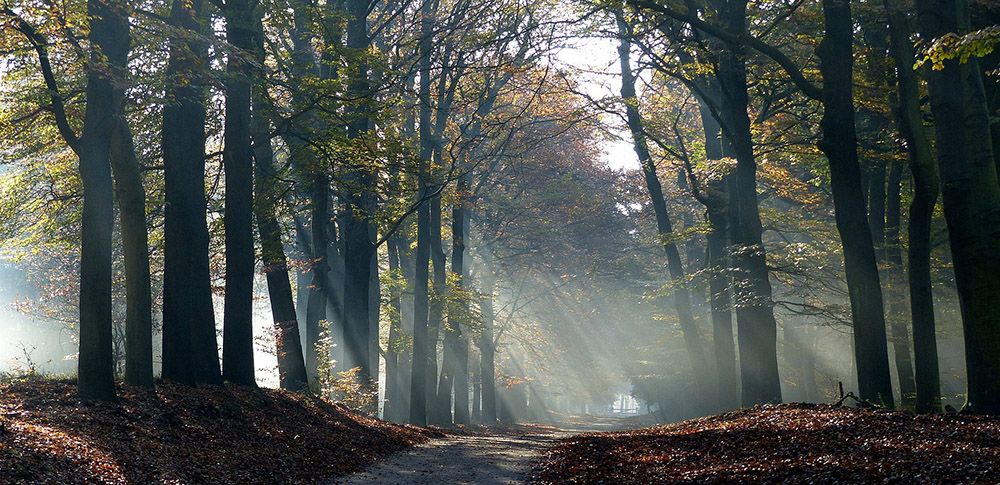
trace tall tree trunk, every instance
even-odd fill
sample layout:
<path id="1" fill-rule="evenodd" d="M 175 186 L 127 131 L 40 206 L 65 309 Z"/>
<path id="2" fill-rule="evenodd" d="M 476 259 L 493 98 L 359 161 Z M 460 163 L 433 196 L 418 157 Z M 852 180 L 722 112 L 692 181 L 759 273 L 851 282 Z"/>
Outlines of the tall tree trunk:
<path id="1" fill-rule="evenodd" d="M 742 389 L 741 400 L 743 406 L 781 401 L 781 393 L 776 349 L 777 327 L 773 310 L 772 290 L 766 260 L 766 251 L 762 241 L 762 228 L 757 195 L 756 160 L 753 151 L 750 120 L 747 112 L 748 102 L 745 52 L 741 46 L 726 44 L 722 53 L 717 77 L 721 91 L 720 118 L 727 145 L 737 162 L 729 193 L 729 216 L 732 245 L 731 255 L 734 277 L 733 302 L 737 317 L 741 384 Z M 722 16 L 727 31 L 739 35 L 746 35 L 746 2 L 742 0 L 728 3 Z"/>
<path id="2" fill-rule="evenodd" d="M 406 421 L 409 415 L 412 378 L 413 348 L 412 341 L 409 337 L 413 337 L 414 313 L 415 259 L 412 251 L 408 250 L 411 245 L 410 239 L 403 233 L 397 231 L 396 236 L 399 238 L 396 245 L 399 256 L 399 263 L 404 283 L 401 289 L 400 308 L 400 335 L 410 341 L 410 345 L 402 346 L 399 356 L 399 394 L 401 407 L 398 411 L 401 420 Z"/>
<path id="3" fill-rule="evenodd" d="M 850 3 L 840 0 L 823 0 L 823 6 L 826 35 L 817 49 L 824 86 L 822 93 L 824 112 L 821 122 L 822 138 L 818 146 L 827 156 L 830 168 L 838 231 L 842 240 L 848 289 L 850 297 L 860 397 L 892 408 L 894 404 L 888 364 L 888 356 L 881 287 L 870 228 L 867 221 L 858 160 L 853 97 L 853 28 Z"/>
<path id="4" fill-rule="evenodd" d="M 482 382 L 480 376 L 479 366 L 471 366 L 471 373 L 472 399 L 471 422 L 478 424 L 483 422 L 482 407 Z"/>
<path id="5" fill-rule="evenodd" d="M 400 353 L 401 321 L 402 313 L 401 304 L 402 292 L 397 281 L 389 287 L 390 314 L 389 319 L 389 329 L 385 353 L 385 386 L 384 390 L 385 402 L 383 409 L 383 418 L 389 421 L 402 422 L 402 403 L 400 371 Z M 387 242 L 388 263 L 390 274 L 394 279 L 401 272 L 397 237 L 391 237 Z"/>
<path id="6" fill-rule="evenodd" d="M 618 48 L 622 79 L 621 95 L 626 106 L 627 121 L 633 140 L 633 147 L 642 167 L 647 190 L 655 213 L 659 238 L 666 254 L 668 267 L 673 286 L 675 306 L 694 375 L 708 369 L 703 340 L 699 333 L 692 309 L 685 273 L 678 248 L 673 239 L 672 224 L 657 174 L 655 163 L 652 159 L 646 141 L 646 137 L 635 91 L 635 81 L 630 62 L 630 39 L 629 28 L 621 14 L 616 12 L 619 33 L 621 40 Z"/>
<path id="7" fill-rule="evenodd" d="M 170 20 L 179 32 L 170 39 L 170 53 L 167 65 L 167 80 L 178 80 L 167 85 L 167 103 L 163 109 L 162 144 L 165 200 L 164 219 L 163 341 L 162 378 L 188 384 L 201 383 L 218 384 L 222 382 L 220 370 L 208 253 L 209 238 L 206 215 L 207 205 L 205 191 L 205 100 L 207 92 L 204 59 L 207 54 L 207 45 L 200 40 L 203 19 L 202 0 L 174 0 Z"/>
<path id="8" fill-rule="evenodd" d="M 251 120 L 251 83 L 254 73 L 253 65 L 255 0 L 227 0 L 223 11 L 226 21 L 227 42 L 232 50 L 227 58 L 225 89 L 225 116 L 223 162 L 225 177 L 225 299 L 223 345 L 223 379 L 233 383 L 255 387 L 253 349 L 253 324 L 252 296 L 255 258 L 253 232 L 253 167 L 250 126 Z"/>
<path id="9" fill-rule="evenodd" d="M 430 256 L 433 266 L 432 282 L 433 294 L 429 304 L 428 329 L 428 343 L 431 355 L 428 361 L 427 384 L 428 419 L 435 424 L 451 424 L 450 401 L 450 387 L 444 395 L 438 395 L 438 378 L 437 344 L 443 324 L 447 271 L 446 264 L 446 256 L 443 249 L 442 232 L 442 215 L 441 198 L 438 194 L 430 200 L 429 214 L 430 218 L 429 235 Z M 435 160 L 440 161 L 441 157 L 438 149 L 438 154 L 434 155 Z"/>
<path id="10" fill-rule="evenodd" d="M 862 120 L 867 120 L 865 132 L 862 137 L 868 139 L 869 150 L 875 153 L 870 159 L 870 177 L 868 182 L 869 222 L 878 265 L 885 268 L 884 274 L 887 284 L 883 291 L 888 301 L 889 311 L 887 317 L 900 391 L 900 398 L 903 406 L 912 408 L 915 393 L 908 332 L 905 324 L 906 306 L 903 285 L 902 255 L 899 234 L 901 215 L 901 191 L 902 165 L 893 160 L 894 148 L 890 147 L 885 135 L 889 128 L 889 119 L 883 113 L 862 108 Z M 888 26 L 884 19 L 876 18 L 869 22 L 862 22 L 862 30 L 869 49 L 869 57 L 866 62 L 866 77 L 877 93 L 888 92 L 889 68 L 887 62 L 891 62 L 888 52 Z M 895 105 L 895 97 L 888 96 L 888 105 Z"/>
<path id="11" fill-rule="evenodd" d="M 297 315 L 290 280 L 286 255 L 282 239 L 282 228 L 276 216 L 276 206 L 281 193 L 281 184 L 274 166 L 274 157 L 267 112 L 266 85 L 261 81 L 253 97 L 253 115 L 251 121 L 254 168 L 254 212 L 260 239 L 263 270 L 265 274 L 276 339 L 276 346 L 280 388 L 298 392 L 308 392 L 308 381 Z M 263 31 L 261 19 L 256 16 L 254 28 L 256 62 L 262 66 L 265 59 Z"/>
<path id="12" fill-rule="evenodd" d="M 314 167 L 312 175 L 311 197 L 312 201 L 310 231 L 312 238 L 311 244 L 313 255 L 310 271 L 311 275 L 307 302 L 306 337 L 307 346 L 305 356 L 306 367 L 309 374 L 310 385 L 314 387 L 318 385 L 317 371 L 320 358 L 317 347 L 322 331 L 321 324 L 326 324 L 327 316 L 327 298 L 330 292 L 327 275 L 330 271 L 327 253 L 328 240 L 327 233 L 329 214 L 329 177 L 322 167 Z M 321 357 L 328 360 L 328 355 Z"/>
<path id="13" fill-rule="evenodd" d="M 427 425 L 427 393 L 428 371 L 435 352 L 430 345 L 428 331 L 428 277 L 430 249 L 430 225 L 431 221 L 429 206 L 424 199 L 428 194 L 429 187 L 428 172 L 433 152 L 433 144 L 431 128 L 430 84 L 431 68 L 431 57 L 434 11 L 432 2 L 425 2 L 421 5 L 420 18 L 420 29 L 421 35 L 418 45 L 418 58 L 417 67 L 419 75 L 418 97 L 419 115 L 420 170 L 419 179 L 420 190 L 418 196 L 421 202 L 418 211 L 417 245 L 415 260 L 413 349 L 409 420 L 411 424 L 422 426 Z"/>
<path id="14" fill-rule="evenodd" d="M 711 313 L 717 385 L 717 402 L 720 410 L 725 411 L 739 408 L 739 393 L 730 295 L 728 254 L 726 249 L 728 241 L 727 233 L 728 227 L 726 180 L 710 183 L 709 202 L 706 206 L 711 231 L 706 235 L 709 276 L 709 298 Z M 706 159 L 711 160 L 719 160 L 724 158 L 721 127 L 702 100 L 700 112 L 705 139 Z"/>
<path id="15" fill-rule="evenodd" d="M 990 134 L 989 118 L 980 71 L 975 56 L 962 63 L 956 59 L 944 61 L 943 69 L 931 71 L 929 78 L 931 109 L 934 116 L 942 196 L 963 322 L 968 388 L 967 410 L 978 413 L 1000 414 L 1000 327 L 1000 308 L 994 300 L 1000 292 L 1000 259 L 993 254 L 1000 245 L 1000 190 Z M 916 4 L 921 35 L 929 40 L 949 33 L 963 34 L 969 30 L 969 4 L 964 0 L 918 0 Z"/>
<path id="16" fill-rule="evenodd" d="M 381 301 L 382 295 L 382 290 L 380 282 L 380 269 L 377 255 L 370 258 L 371 262 L 369 293 L 368 349 L 369 359 L 369 369 L 371 369 L 371 385 L 377 390 L 380 371 L 380 357 L 381 353 L 380 338 Z"/>
<path id="17" fill-rule="evenodd" d="M 867 198 L 868 204 L 868 221 L 877 261 L 883 261 L 885 257 L 886 217 L 887 211 L 886 202 L 886 179 L 887 175 L 885 160 L 871 160 L 872 165 L 868 172 Z"/>
<path id="18" fill-rule="evenodd" d="M 452 359 L 446 359 L 445 365 L 451 367 L 450 371 L 453 377 L 454 399 L 454 423 L 459 424 L 470 424 L 468 355 L 469 343 L 463 328 L 463 323 L 460 318 L 449 315 L 449 334 L 452 345 Z M 468 175 L 463 173 L 459 178 L 457 186 L 457 198 L 452 211 L 452 252 L 451 271 L 457 278 L 456 286 L 460 292 L 464 287 L 467 276 L 465 261 L 467 223 L 466 198 L 469 190 Z M 464 315 L 466 311 L 460 311 Z M 463 299 L 462 304 L 466 303 Z"/>
<path id="19" fill-rule="evenodd" d="M 335 217 L 337 224 L 331 219 L 327 227 L 329 238 L 329 243 L 326 254 L 330 270 L 326 273 L 327 289 L 327 320 L 324 329 L 328 331 L 334 346 L 332 350 L 332 358 L 342 370 L 352 368 L 348 366 L 345 331 L 345 311 L 344 298 L 346 287 L 345 276 L 346 272 L 345 243 L 346 221 L 349 216 L 345 214 L 345 204 L 335 204 L 340 211 Z M 341 198 L 338 202 L 344 202 Z"/>
<path id="20" fill-rule="evenodd" d="M 116 84 L 125 74 L 130 42 L 126 6 L 123 2 L 88 0 L 87 11 L 90 21 L 90 34 L 91 51 L 87 70 L 86 101 L 83 130 L 75 149 L 79 159 L 79 168 L 83 191 L 83 201 L 80 261 L 80 310 L 78 378 L 78 394 L 85 399 L 113 400 L 115 396 L 111 303 L 112 293 L 112 275 L 113 191 L 110 140 L 119 122 L 123 92 Z"/>
<path id="21" fill-rule="evenodd" d="M 312 245 L 318 236 L 324 242 L 328 241 L 326 231 L 328 215 L 327 181 L 316 179 L 325 173 L 325 167 L 308 142 L 310 136 L 320 125 L 310 107 L 313 102 L 302 91 L 294 91 L 293 102 L 302 112 L 298 123 L 293 123 L 291 132 L 284 135 L 284 139 L 293 168 L 302 174 L 303 184 L 307 187 L 308 195 L 301 198 L 308 198 L 310 205 L 310 220 L 308 224 L 296 217 L 296 244 L 300 257 L 309 264 L 297 272 L 297 301 L 305 365 L 310 387 L 318 387 L 317 370 L 318 361 L 317 348 L 321 321 L 326 320 L 330 284 L 326 277 L 329 273 L 329 262 L 326 249 L 318 250 Z M 320 72 L 313 47 L 312 20 L 313 7 L 306 1 L 296 0 L 291 3 L 293 24 L 292 35 L 292 71 L 297 78 L 319 78 Z M 310 229 L 323 222 L 324 234 L 315 235 Z M 311 301 L 310 295 L 318 294 L 321 301 Z M 317 284 L 317 278 L 325 279 Z M 325 208 L 316 206 L 326 204 Z"/>
<path id="22" fill-rule="evenodd" d="M 492 274 L 485 274 L 481 279 L 483 297 L 480 302 L 480 309 L 483 320 L 483 326 L 479 341 L 479 345 L 481 357 L 480 364 L 482 423 L 489 425 L 495 425 L 498 418 L 497 414 L 498 410 L 497 393 L 495 378 L 496 374 L 495 361 L 494 321 L 495 317 L 493 303 L 495 287 L 495 281 Z M 487 273 L 491 270 L 486 268 Z"/>
<path id="23" fill-rule="evenodd" d="M 919 98 L 919 81 L 912 68 L 914 61 L 914 49 L 909 39 L 911 31 L 905 9 L 898 0 L 884 0 L 890 29 L 890 52 L 895 61 L 898 93 L 897 114 L 900 130 L 908 149 L 910 170 L 913 175 L 913 197 L 909 209 L 907 265 L 914 350 L 916 406 L 917 413 L 940 411 L 940 383 L 930 262 L 931 248 L 931 222 L 938 195 L 938 176 L 931 148 L 924 129 Z"/>
<path id="24" fill-rule="evenodd" d="M 254 135 L 255 169 L 255 212 L 261 244 L 262 257 L 276 337 L 279 383 L 282 389 L 303 392 L 308 390 L 308 381 L 296 311 L 290 282 L 287 261 L 281 237 L 281 226 L 275 215 L 275 190 L 277 179 L 273 165 L 273 154 L 268 131 L 265 124 Z"/>
<path id="25" fill-rule="evenodd" d="M 124 253 L 126 288 L 126 336 L 125 383 L 135 386 L 148 387 L 153 386 L 152 337 L 152 300 L 148 237 L 145 208 L 146 198 L 139 163 L 137 159 L 132 134 L 123 113 L 111 137 L 111 165 L 115 183 L 115 195 L 118 202 Z"/>
<path id="26" fill-rule="evenodd" d="M 344 276 L 343 321 L 346 368 L 360 368 L 359 378 L 368 385 L 377 377 L 377 368 L 373 374 L 369 349 L 370 341 L 370 314 L 369 301 L 372 261 L 375 251 L 371 238 L 370 218 L 374 215 L 374 196 L 372 192 L 373 176 L 370 168 L 357 160 L 345 176 L 344 199 L 346 206 L 342 235 L 344 240 Z M 368 35 L 367 20 L 369 2 L 365 0 L 348 0 L 347 4 L 347 46 L 354 58 L 348 73 L 348 98 L 353 99 L 362 99 L 371 95 L 365 57 L 370 43 Z M 351 114 L 347 121 L 347 135 L 349 140 L 359 140 L 369 129 L 368 107 L 364 101 L 357 101 L 349 110 Z"/>
<path id="27" fill-rule="evenodd" d="M 888 273 L 890 280 L 890 326 L 891 338 L 900 389 L 901 403 L 912 410 L 915 400 L 915 387 L 912 358 L 910 352 L 910 341 L 905 318 L 907 312 L 906 297 L 903 287 L 904 275 L 900 235 L 901 217 L 901 189 L 903 173 L 903 163 L 893 160 L 888 179 L 886 232 L 885 237 L 885 248 L 886 258 L 890 266 Z"/>

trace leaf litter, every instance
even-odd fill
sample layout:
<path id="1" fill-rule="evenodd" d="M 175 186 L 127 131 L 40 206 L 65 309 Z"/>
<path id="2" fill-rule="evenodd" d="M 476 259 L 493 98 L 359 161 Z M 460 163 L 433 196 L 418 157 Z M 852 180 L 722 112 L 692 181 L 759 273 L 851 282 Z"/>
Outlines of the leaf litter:
<path id="1" fill-rule="evenodd" d="M 433 431 L 383 422 L 349 411 L 343 405 L 280 390 L 256 389 L 230 385 L 189 387 L 165 382 L 159 383 L 154 391 L 120 385 L 117 403 L 81 402 L 71 381 L 31 380 L 0 384 L 0 483 L 105 484 L 147 483 L 202 483 L 227 484 L 278 483 L 314 483 L 357 471 L 380 458 L 438 435 Z"/>
<path id="2" fill-rule="evenodd" d="M 537 469 L 537 483 L 725 483 L 1000 483 L 1000 418 L 968 415 L 929 415 L 807 404 L 761 405 L 730 413 L 644 429 L 580 435 L 565 439 L 551 449 Z"/>

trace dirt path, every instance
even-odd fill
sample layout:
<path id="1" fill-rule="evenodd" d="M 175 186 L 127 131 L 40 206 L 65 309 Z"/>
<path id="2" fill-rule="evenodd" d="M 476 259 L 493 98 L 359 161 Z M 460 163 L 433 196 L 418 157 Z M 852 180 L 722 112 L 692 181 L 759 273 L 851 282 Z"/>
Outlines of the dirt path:
<path id="1" fill-rule="evenodd" d="M 481 436 L 450 436 L 432 441 L 379 462 L 365 472 L 348 476 L 335 482 L 341 484 L 404 484 L 411 485 L 431 484 L 435 485 L 456 484 L 503 484 L 524 483 L 530 476 L 531 468 L 548 446 L 565 433 Z"/>

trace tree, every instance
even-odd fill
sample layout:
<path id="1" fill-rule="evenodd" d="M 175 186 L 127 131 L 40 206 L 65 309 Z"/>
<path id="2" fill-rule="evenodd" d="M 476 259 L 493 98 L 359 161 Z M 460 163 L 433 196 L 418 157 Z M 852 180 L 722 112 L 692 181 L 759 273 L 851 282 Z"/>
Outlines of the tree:
<path id="1" fill-rule="evenodd" d="M 621 95 L 626 107 L 627 122 L 633 141 L 634 150 L 641 164 L 647 189 L 656 217 L 657 228 L 667 257 L 668 267 L 673 285 L 675 306 L 687 347 L 693 375 L 708 368 L 708 364 L 704 349 L 704 344 L 698 330 L 691 307 L 690 295 L 687 287 L 686 276 L 677 245 L 673 240 L 673 229 L 654 161 L 651 156 L 646 141 L 645 131 L 639 110 L 635 90 L 635 81 L 630 60 L 630 30 L 621 12 L 615 12 L 616 21 L 621 39 L 618 48 L 622 79 Z"/>
<path id="2" fill-rule="evenodd" d="M 163 378 L 187 384 L 203 383 L 216 384 L 221 382 L 213 305 L 212 300 L 208 252 L 209 238 L 206 216 L 207 205 L 205 191 L 205 108 L 206 86 L 204 56 L 207 48 L 201 34 L 203 16 L 201 0 L 174 0 L 171 11 L 171 22 L 176 31 L 170 38 L 170 53 L 166 70 L 167 78 L 174 81 L 167 86 L 167 103 L 163 109 L 162 147 L 165 199 L 164 224 L 163 341 Z"/>
<path id="3" fill-rule="evenodd" d="M 689 12 L 680 12 L 647 0 L 628 0 L 631 5 L 657 12 L 682 22 L 733 45 L 749 47 L 776 62 L 805 95 L 821 102 L 824 108 L 824 117 L 820 124 L 824 136 L 817 145 L 826 154 L 829 164 L 836 219 L 844 254 L 845 272 L 851 304 L 860 393 L 862 398 L 892 406 L 893 402 L 888 366 L 888 356 L 880 284 L 862 190 L 858 163 L 852 86 L 853 72 L 851 11 L 849 3 L 830 0 L 823 3 L 826 34 L 817 51 L 821 61 L 820 70 L 824 80 L 823 88 L 818 87 L 806 78 L 798 65 L 778 49 L 745 32 L 722 28 L 704 21 Z M 746 16 L 744 10 L 731 18 L 739 25 L 746 25 Z M 727 137 L 734 146 L 739 161 L 739 151 L 752 150 L 752 146 L 741 147 L 731 137 Z M 724 132 L 728 123 L 722 122 Z"/>
<path id="4" fill-rule="evenodd" d="M 279 381 L 280 386 L 284 389 L 300 392 L 308 392 L 308 379 L 288 268 L 288 263 L 282 239 L 282 227 L 276 215 L 276 207 L 281 194 L 278 175 L 274 166 L 274 152 L 271 141 L 266 85 L 261 75 L 252 98 L 253 113 L 251 123 L 254 170 L 254 215 L 256 219 L 261 246 L 261 257 L 267 282 L 269 299 L 276 335 Z M 254 27 L 254 50 L 256 63 L 263 67 L 265 58 L 263 25 L 258 15 Z"/>
<path id="5" fill-rule="evenodd" d="M 369 221 L 375 207 L 373 187 L 374 178 L 364 160 L 365 151 L 360 148 L 353 151 L 362 156 L 348 162 L 352 165 L 346 170 L 342 189 L 345 219 L 342 226 L 344 254 L 344 317 L 343 322 L 346 359 L 346 368 L 360 367 L 359 378 L 368 385 L 372 379 L 377 379 L 378 369 L 372 367 L 369 345 L 371 340 L 369 319 L 371 312 L 369 297 L 372 274 L 372 259 L 376 251 L 372 238 L 372 227 Z M 370 118 L 368 114 L 371 93 L 369 88 L 368 67 L 365 59 L 370 43 L 368 31 L 368 14 L 369 2 L 365 0 L 348 0 L 346 10 L 348 18 L 347 27 L 347 46 L 350 57 L 347 90 L 349 98 L 356 100 L 347 123 L 347 139 L 356 143 L 364 143 L 369 130 Z"/>
<path id="6" fill-rule="evenodd" d="M 429 204 L 420 204 L 417 214 L 417 244 L 415 260 L 413 351 L 409 423 L 421 426 L 427 425 L 427 395 L 430 361 L 436 359 L 435 352 L 436 342 L 430 341 L 428 331 L 428 279 L 430 251 L 430 229 L 431 219 Z M 428 166 L 433 153 L 433 143 L 431 129 L 431 105 L 430 107 L 432 29 L 435 10 L 429 0 L 421 3 L 420 18 L 420 38 L 418 46 L 419 102 L 419 155 L 420 165 L 418 197 L 423 200 L 431 189 L 428 178 Z"/>
<path id="7" fill-rule="evenodd" d="M 995 377 L 1000 371 L 1000 310 L 991 297 L 1000 291 L 1000 262 L 991 255 L 1000 244 L 1000 190 L 989 129 L 990 125 L 982 81 L 975 56 L 965 62 L 955 58 L 940 60 L 927 78 L 937 143 L 937 155 L 941 192 L 962 313 L 968 381 L 967 409 L 972 412 L 993 414 L 1000 412 L 1000 382 Z M 952 0 L 917 0 L 919 33 L 926 39 L 936 39 L 951 33 L 963 33 L 969 30 L 968 3 Z"/>
<path id="8" fill-rule="evenodd" d="M 86 70 L 87 81 L 85 92 L 87 101 L 81 134 L 77 135 L 71 126 L 65 110 L 64 100 L 49 62 L 47 41 L 34 27 L 12 10 L 6 8 L 1 12 L 14 20 L 16 29 L 27 38 L 37 56 L 60 134 L 79 159 L 79 172 L 83 187 L 83 211 L 81 227 L 79 317 L 80 321 L 80 343 L 78 377 L 78 391 L 81 397 L 88 399 L 113 400 L 115 396 L 111 322 L 111 292 L 113 208 L 113 194 L 111 164 L 111 139 L 121 119 L 122 86 L 129 49 L 128 14 L 124 3 L 102 0 L 89 0 L 87 4 L 87 15 L 90 21 L 89 49 Z"/>
<path id="9" fill-rule="evenodd" d="M 225 245 L 226 249 L 225 300 L 223 344 L 223 378 L 230 382 L 255 387 L 252 324 L 252 296 L 254 267 L 253 208 L 253 162 L 251 144 L 251 90 L 256 72 L 252 65 L 256 17 L 260 14 L 256 0 L 227 0 L 223 7 L 226 23 L 227 41 L 232 49 L 227 58 L 225 125 L 223 160 L 225 172 Z"/>
<path id="10" fill-rule="evenodd" d="M 884 5 L 888 15 L 890 51 L 896 66 L 897 92 L 897 115 L 900 132 L 906 142 L 914 193 L 909 209 L 907 268 L 915 361 L 915 407 L 918 412 L 932 412 L 940 409 L 940 383 L 930 260 L 931 254 L 931 223 L 938 196 L 938 176 L 930 144 L 924 129 L 920 100 L 919 80 L 912 67 L 916 56 L 910 40 L 911 29 L 905 11 L 897 0 L 885 0 Z"/>

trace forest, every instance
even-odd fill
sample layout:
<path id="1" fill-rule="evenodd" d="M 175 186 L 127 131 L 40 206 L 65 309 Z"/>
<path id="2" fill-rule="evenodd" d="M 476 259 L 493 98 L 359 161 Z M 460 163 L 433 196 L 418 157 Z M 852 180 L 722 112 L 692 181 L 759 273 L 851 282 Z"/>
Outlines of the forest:
<path id="1" fill-rule="evenodd" d="M 0 0 L 0 483 L 359 483 L 1000 482 L 1000 186 L 1000 1 L 973 0 Z"/>

